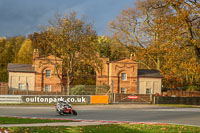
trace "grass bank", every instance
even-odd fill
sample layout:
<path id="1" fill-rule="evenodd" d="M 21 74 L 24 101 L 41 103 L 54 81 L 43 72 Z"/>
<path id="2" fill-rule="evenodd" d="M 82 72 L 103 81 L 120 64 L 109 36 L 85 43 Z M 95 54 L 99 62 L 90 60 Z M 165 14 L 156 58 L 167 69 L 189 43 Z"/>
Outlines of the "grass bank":
<path id="1" fill-rule="evenodd" d="M 187 126 L 177 125 L 153 125 L 135 124 L 112 124 L 110 125 L 105 125 L 89 126 L 85 126 L 69 127 L 65 126 L 57 127 L 20 127 L 4 128 L 0 129 L 2 130 L 6 130 L 15 133 L 23 133 L 30 132 L 53 133 L 112 133 L 110 132 L 117 133 L 198 133 L 200 132 L 200 128 L 198 127 Z"/>
<path id="2" fill-rule="evenodd" d="M 32 118 L 34 119 L 29 118 L 31 119 L 27 118 L 23 118 L 9 117 L 0 117 L 0 124 L 20 124 L 35 123 L 45 123 L 60 122 L 75 122 L 71 120 L 61 120 L 47 119 L 36 119 Z"/>

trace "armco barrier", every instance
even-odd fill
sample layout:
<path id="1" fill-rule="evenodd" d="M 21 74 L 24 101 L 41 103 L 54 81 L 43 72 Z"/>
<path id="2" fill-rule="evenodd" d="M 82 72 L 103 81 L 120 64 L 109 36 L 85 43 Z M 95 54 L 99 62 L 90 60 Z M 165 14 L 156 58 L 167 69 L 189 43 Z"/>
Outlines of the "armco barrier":
<path id="1" fill-rule="evenodd" d="M 78 104 L 108 104 L 109 99 L 108 96 L 100 96 L 80 95 L 72 95 L 68 96 L 64 95 L 63 96 L 47 95 L 43 96 L 39 95 L 0 95 L 0 103 L 55 103 L 59 100 L 61 99 L 73 104 L 73 103 Z"/>
<path id="2" fill-rule="evenodd" d="M 21 103 L 22 101 L 21 96 L 15 95 L 0 95 L 0 103 Z"/>

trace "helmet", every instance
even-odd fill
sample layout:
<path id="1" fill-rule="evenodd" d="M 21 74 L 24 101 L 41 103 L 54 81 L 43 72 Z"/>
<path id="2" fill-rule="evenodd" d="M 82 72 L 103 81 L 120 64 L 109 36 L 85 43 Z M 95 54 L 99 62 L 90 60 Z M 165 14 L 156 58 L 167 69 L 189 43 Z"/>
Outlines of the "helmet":
<path id="1" fill-rule="evenodd" d="M 58 102 L 64 102 L 64 99 L 60 98 L 59 97 Z"/>

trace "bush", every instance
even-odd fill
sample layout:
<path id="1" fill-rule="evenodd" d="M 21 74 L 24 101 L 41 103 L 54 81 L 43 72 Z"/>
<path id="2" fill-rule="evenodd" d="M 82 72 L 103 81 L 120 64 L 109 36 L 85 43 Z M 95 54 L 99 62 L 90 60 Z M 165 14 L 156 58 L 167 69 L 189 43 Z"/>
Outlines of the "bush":
<path id="1" fill-rule="evenodd" d="M 78 85 L 73 88 L 71 88 L 71 94 L 74 95 L 86 95 L 87 94 L 86 91 L 86 86 L 84 85 Z"/>
<path id="2" fill-rule="evenodd" d="M 188 86 L 186 90 L 187 91 L 198 91 L 199 90 L 197 86 Z"/>

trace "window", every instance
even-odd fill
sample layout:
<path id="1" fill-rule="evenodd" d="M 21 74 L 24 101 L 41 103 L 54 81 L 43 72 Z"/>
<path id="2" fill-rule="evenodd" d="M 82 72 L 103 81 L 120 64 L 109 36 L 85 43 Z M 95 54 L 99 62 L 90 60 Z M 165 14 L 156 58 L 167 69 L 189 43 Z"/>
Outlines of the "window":
<path id="1" fill-rule="evenodd" d="M 24 84 L 23 83 L 19 83 L 18 86 L 19 91 L 20 90 L 24 90 Z"/>
<path id="2" fill-rule="evenodd" d="M 46 70 L 46 78 L 50 78 L 51 76 L 51 70 Z"/>
<path id="3" fill-rule="evenodd" d="M 127 74 L 125 73 L 121 73 L 121 80 L 123 81 L 127 80 Z"/>
<path id="4" fill-rule="evenodd" d="M 146 88 L 146 94 L 151 94 L 151 89 L 150 88 Z"/>
<path id="5" fill-rule="evenodd" d="M 121 94 L 126 94 L 126 88 L 121 88 Z"/>
<path id="6" fill-rule="evenodd" d="M 51 85 L 45 85 L 45 92 L 50 92 L 51 90 Z"/>

